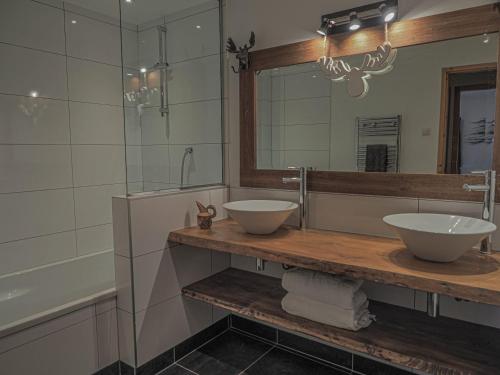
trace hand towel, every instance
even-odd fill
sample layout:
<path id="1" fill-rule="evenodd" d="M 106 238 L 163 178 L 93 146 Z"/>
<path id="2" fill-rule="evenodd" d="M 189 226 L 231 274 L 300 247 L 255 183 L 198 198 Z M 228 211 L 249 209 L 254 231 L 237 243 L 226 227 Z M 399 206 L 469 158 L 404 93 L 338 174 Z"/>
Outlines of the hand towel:
<path id="1" fill-rule="evenodd" d="M 314 321 L 348 330 L 357 331 L 370 325 L 374 317 L 368 312 L 368 300 L 357 309 L 343 309 L 333 305 L 329 305 L 324 303 L 309 299 L 309 298 L 288 293 L 282 300 L 282 306 L 283 310 L 290 314 L 302 317 Z"/>
<path id="2" fill-rule="evenodd" d="M 388 158 L 388 146 L 385 144 L 371 144 L 366 146 L 365 167 L 365 172 L 387 172 Z"/>
<path id="3" fill-rule="evenodd" d="M 363 280 L 354 280 L 338 276 L 331 274 L 297 268 L 285 272 L 282 279 L 282 285 L 285 290 L 296 295 L 306 296 L 310 299 L 347 309 L 353 309 L 356 304 L 364 303 L 367 299 L 366 294 L 359 289 L 363 285 Z"/>

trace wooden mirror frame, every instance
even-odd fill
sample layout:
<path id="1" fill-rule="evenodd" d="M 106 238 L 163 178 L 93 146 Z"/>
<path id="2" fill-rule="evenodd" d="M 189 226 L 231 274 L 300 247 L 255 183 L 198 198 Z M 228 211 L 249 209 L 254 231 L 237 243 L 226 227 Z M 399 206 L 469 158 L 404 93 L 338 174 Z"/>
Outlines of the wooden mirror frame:
<path id="1" fill-rule="evenodd" d="M 240 72 L 240 186 L 247 187 L 284 189 L 282 178 L 290 175 L 290 171 L 257 169 L 256 134 L 256 73 L 261 70 L 317 61 L 324 53 L 324 37 L 311 40 L 257 51 L 250 53 L 250 68 Z M 339 193 L 473 201 L 482 201 L 482 193 L 465 192 L 462 188 L 464 183 L 482 183 L 481 177 L 446 174 L 408 174 L 322 171 L 311 171 L 309 177 L 309 189 L 313 191 Z M 389 25 L 389 39 L 392 45 L 397 48 L 474 36 L 500 31 L 500 7 L 498 3 L 415 19 L 398 21 Z M 335 52 L 329 56 L 345 56 L 361 54 L 373 51 L 385 40 L 384 27 L 377 26 L 352 33 L 337 34 L 328 38 L 328 48 Z M 493 162 L 493 168 L 500 173 L 500 131 L 495 131 Z M 497 91 L 500 86 L 500 72 L 497 68 L 496 120 L 500 118 L 500 96 Z M 500 178 L 496 188 L 497 202 L 500 202 Z M 500 39 L 499 37 L 498 55 L 497 66 L 500 59 Z"/>

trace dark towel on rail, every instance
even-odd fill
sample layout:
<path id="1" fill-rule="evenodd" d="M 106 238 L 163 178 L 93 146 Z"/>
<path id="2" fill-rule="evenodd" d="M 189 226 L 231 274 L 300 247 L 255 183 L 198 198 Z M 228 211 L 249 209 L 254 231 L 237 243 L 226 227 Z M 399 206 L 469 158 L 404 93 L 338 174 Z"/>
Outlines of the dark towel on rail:
<path id="1" fill-rule="evenodd" d="M 388 160 L 388 146 L 385 144 L 374 144 L 366 146 L 366 157 L 365 172 L 387 172 Z"/>

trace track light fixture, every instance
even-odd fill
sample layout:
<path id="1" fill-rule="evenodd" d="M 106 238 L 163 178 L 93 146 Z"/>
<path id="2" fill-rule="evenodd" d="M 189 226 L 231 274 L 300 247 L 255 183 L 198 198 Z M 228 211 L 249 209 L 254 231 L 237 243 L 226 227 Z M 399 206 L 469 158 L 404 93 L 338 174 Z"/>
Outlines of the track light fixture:
<path id="1" fill-rule="evenodd" d="M 321 24 L 317 31 L 321 36 L 355 31 L 367 27 L 379 26 L 397 19 L 398 13 L 398 0 L 385 0 L 351 9 L 323 15 L 321 18 Z"/>
<path id="2" fill-rule="evenodd" d="M 334 26 L 334 22 L 329 20 L 329 19 L 324 18 L 322 22 L 320 27 L 317 29 L 317 33 L 323 36 L 325 36 L 329 34 L 330 29 Z"/>
<path id="3" fill-rule="evenodd" d="M 356 12 L 351 12 L 350 17 L 349 30 L 354 31 L 355 31 L 361 28 L 361 21 L 358 17 L 358 16 Z"/>
<path id="4" fill-rule="evenodd" d="M 394 6 L 388 6 L 384 3 L 380 5 L 379 9 L 382 17 L 385 23 L 388 23 L 392 21 L 396 18 L 397 10 L 398 9 Z"/>

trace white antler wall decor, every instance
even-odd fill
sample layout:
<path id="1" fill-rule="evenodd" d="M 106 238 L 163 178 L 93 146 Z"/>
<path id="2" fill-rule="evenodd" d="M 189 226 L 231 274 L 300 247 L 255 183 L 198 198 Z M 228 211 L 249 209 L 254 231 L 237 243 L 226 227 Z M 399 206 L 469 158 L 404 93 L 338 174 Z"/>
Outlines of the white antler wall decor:
<path id="1" fill-rule="evenodd" d="M 373 53 L 366 54 L 361 67 L 352 67 L 346 62 L 342 60 L 337 60 L 331 57 L 324 56 L 319 59 L 318 63 L 326 76 L 335 82 L 347 81 L 347 90 L 350 96 L 358 98 L 362 98 L 368 93 L 369 87 L 367 80 L 373 75 L 379 75 L 387 73 L 392 70 L 397 53 L 396 49 L 392 48 L 390 42 L 386 41 Z"/>

